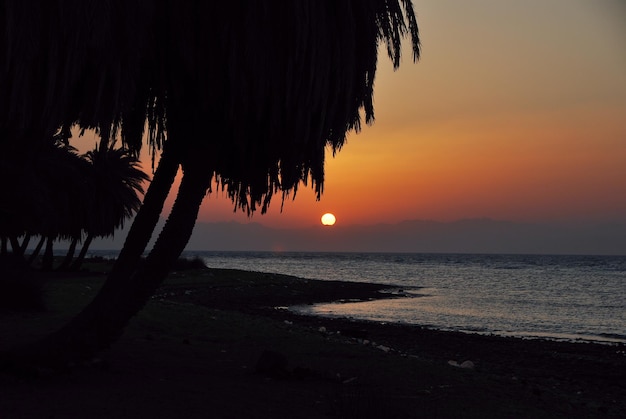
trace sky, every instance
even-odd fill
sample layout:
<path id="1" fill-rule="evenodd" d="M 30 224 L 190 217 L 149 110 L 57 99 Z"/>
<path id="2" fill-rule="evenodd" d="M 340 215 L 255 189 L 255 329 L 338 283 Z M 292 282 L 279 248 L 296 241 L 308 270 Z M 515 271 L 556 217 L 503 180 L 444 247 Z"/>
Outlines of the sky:
<path id="1" fill-rule="evenodd" d="M 347 143 L 334 158 L 328 151 L 324 192 L 319 202 L 310 188 L 300 187 L 296 200 L 287 200 L 281 210 L 280 197 L 274 199 L 267 214 L 255 213 L 250 220 L 243 212 L 233 212 L 233 203 L 220 193 L 214 192 L 204 200 L 199 217 L 200 222 L 230 221 L 259 223 L 268 227 L 299 228 L 319 225 L 322 213 L 334 212 L 338 226 L 367 225 L 415 220 L 449 221 L 479 218 L 525 222 L 573 222 L 626 221 L 626 0 L 414 0 L 422 43 L 422 59 L 414 65 L 407 47 L 399 70 L 395 71 L 382 50 L 375 82 L 375 123 L 349 135 Z"/>

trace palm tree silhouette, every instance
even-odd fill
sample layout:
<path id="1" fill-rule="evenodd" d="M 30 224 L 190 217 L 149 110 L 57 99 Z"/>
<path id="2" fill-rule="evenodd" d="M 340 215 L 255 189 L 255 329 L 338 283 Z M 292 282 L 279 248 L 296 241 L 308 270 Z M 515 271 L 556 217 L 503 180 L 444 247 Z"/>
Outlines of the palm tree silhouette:
<path id="1" fill-rule="evenodd" d="M 87 163 L 78 156 L 75 149 L 60 142 L 53 140 L 31 155 L 30 161 L 19 164 L 15 162 L 7 162 L 5 157 L 1 166 L 4 197 L 3 206 L 5 212 L 1 229 L 3 235 L 10 237 L 14 254 L 18 257 L 22 257 L 31 235 L 40 235 L 42 239 L 38 248 L 47 240 L 46 252 L 44 256 L 43 269 L 52 269 L 52 243 L 58 238 L 70 238 L 80 235 L 83 200 L 85 188 L 81 185 Z M 19 236 L 24 236 L 22 243 L 18 241 Z"/>
<path id="2" fill-rule="evenodd" d="M 39 234 L 46 238 L 45 248 L 42 260 L 42 270 L 53 270 L 53 245 L 56 240 L 69 240 L 81 236 L 81 229 L 84 222 L 83 199 L 87 191 L 83 180 L 88 168 L 86 163 L 78 154 L 76 149 L 59 141 L 55 141 L 39 152 L 32 171 L 36 176 L 34 182 L 40 191 L 41 198 L 45 200 L 45 211 L 39 210 Z"/>
<path id="3" fill-rule="evenodd" d="M 15 188 L 5 189 L 4 207 L 0 219 L 0 233 L 11 241 L 14 255 L 22 257 L 31 235 L 38 235 L 42 238 L 30 256 L 29 261 L 35 259 L 45 242 L 46 248 L 42 269 L 52 270 L 53 256 L 52 251 L 55 240 L 60 238 L 71 240 L 68 252 L 64 260 L 57 269 L 79 269 L 91 242 L 94 237 L 110 237 L 142 206 L 139 194 L 143 194 L 143 183 L 150 179 L 139 167 L 139 161 L 125 149 L 114 147 L 114 142 L 105 148 L 100 147 L 79 156 L 74 148 L 59 141 L 53 141 L 36 156 L 31 167 L 26 170 L 25 176 L 21 176 Z M 11 182 L 11 172 L 3 160 L 0 171 L 2 178 Z M 73 259 L 75 248 L 85 238 L 78 258 Z M 17 239 L 24 235 L 22 243 Z"/>
<path id="4" fill-rule="evenodd" d="M 94 237 L 111 237 L 117 229 L 124 227 L 124 222 L 135 214 L 141 206 L 141 201 L 139 194 L 144 194 L 143 183 L 150 179 L 140 168 L 138 160 L 123 148 L 114 148 L 114 143 L 105 148 L 100 147 L 88 152 L 83 156 L 89 164 L 89 170 L 87 176 L 87 195 L 85 200 L 86 222 L 83 227 L 86 236 L 79 254 L 72 264 L 70 269 L 75 270 L 79 269 Z"/>
<path id="5" fill-rule="evenodd" d="M 413 60 L 419 57 L 418 27 L 410 0 L 332 0 L 207 2 L 203 0 L 177 2 L 60 0 L 39 1 L 38 7 L 8 0 L 2 3 L 2 34 L 0 52 L 5 61 L 0 73 L 0 147 L 27 160 L 30 150 L 59 129 L 66 133 L 73 124 L 100 129 L 105 142 L 119 135 L 131 152 L 138 152 L 145 132 L 152 150 L 163 150 L 158 166 L 118 258 L 101 291 L 89 305 L 67 325 L 44 340 L 19 352 L 23 355 L 53 364 L 65 359 L 86 356 L 111 344 L 158 286 L 187 243 L 193 229 L 201 201 L 214 181 L 226 190 L 236 207 L 248 212 L 267 209 L 274 195 L 295 194 L 300 184 L 311 185 L 319 198 L 323 190 L 325 153 L 338 151 L 346 140 L 346 133 L 374 120 L 373 91 L 379 45 L 383 43 L 395 68 L 400 64 L 402 38 L 411 37 Z M 183 174 L 176 201 L 159 236 L 141 268 L 137 263 L 152 234 L 178 168 Z"/>

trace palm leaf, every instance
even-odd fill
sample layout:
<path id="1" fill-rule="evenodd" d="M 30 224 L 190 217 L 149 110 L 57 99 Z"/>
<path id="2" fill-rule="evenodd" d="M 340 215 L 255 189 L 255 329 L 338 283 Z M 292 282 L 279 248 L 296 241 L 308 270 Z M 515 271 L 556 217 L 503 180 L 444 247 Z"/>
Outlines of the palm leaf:
<path id="1" fill-rule="evenodd" d="M 418 27 L 410 0 L 232 0 L 228 2 L 191 1 L 173 2 L 106 0 L 43 0 L 36 2 L 5 0 L 0 5 L 0 55 L 4 58 L 0 74 L 0 148 L 31 150 L 34 142 L 44 141 L 60 129 L 66 134 L 73 124 L 98 130 L 107 142 L 120 134 L 125 145 L 136 157 L 145 134 L 154 152 L 169 141 L 185 170 L 196 170 L 219 182 L 238 207 L 252 213 L 258 207 L 265 210 L 275 192 L 295 193 L 300 183 L 311 184 L 319 197 L 323 189 L 325 153 L 338 151 L 346 141 L 346 132 L 361 130 L 363 113 L 366 124 L 374 121 L 373 90 L 380 43 L 384 45 L 395 68 L 400 64 L 402 39 L 410 36 L 414 60 L 419 57 Z"/>

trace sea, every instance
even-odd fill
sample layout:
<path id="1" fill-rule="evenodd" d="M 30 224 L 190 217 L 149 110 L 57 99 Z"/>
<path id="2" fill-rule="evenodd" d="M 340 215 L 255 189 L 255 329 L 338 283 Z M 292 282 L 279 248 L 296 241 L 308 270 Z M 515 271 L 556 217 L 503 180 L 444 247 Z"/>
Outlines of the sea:
<path id="1" fill-rule="evenodd" d="M 377 283 L 387 285 L 389 292 L 401 293 L 407 297 L 366 301 L 339 302 L 290 307 L 293 311 L 310 315 L 361 319 L 385 323 L 413 324 L 435 329 L 527 338 L 598 342 L 607 344 L 626 343 L 626 256 L 513 255 L 497 254 L 349 253 L 311 252 L 250 252 L 186 251 L 182 256 L 202 258 L 208 267 L 234 269 L 284 274 L 311 279 Z"/>

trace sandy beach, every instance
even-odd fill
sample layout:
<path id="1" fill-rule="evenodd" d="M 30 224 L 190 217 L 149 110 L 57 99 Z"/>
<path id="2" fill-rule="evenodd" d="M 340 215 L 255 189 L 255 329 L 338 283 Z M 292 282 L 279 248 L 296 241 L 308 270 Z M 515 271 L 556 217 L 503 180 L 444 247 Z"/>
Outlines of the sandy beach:
<path id="1" fill-rule="evenodd" d="M 287 276 L 230 270 L 205 269 L 173 273 L 147 307 L 131 323 L 118 343 L 87 364 L 70 366 L 62 373 L 43 373 L 33 378 L 0 374 L 0 418 L 133 418 L 137 417 L 238 418 L 314 418 L 521 417 L 626 417 L 626 346 L 532 340 L 436 331 L 414 326 L 301 316 L 284 309 L 289 305 L 348 299 L 381 298 L 380 285 L 305 280 Z M 0 351 L 40 336 L 61 323 L 89 299 L 102 282 L 103 274 L 53 278 L 47 285 L 48 310 L 42 313 L 2 313 Z"/>

